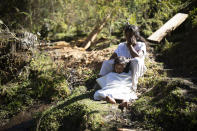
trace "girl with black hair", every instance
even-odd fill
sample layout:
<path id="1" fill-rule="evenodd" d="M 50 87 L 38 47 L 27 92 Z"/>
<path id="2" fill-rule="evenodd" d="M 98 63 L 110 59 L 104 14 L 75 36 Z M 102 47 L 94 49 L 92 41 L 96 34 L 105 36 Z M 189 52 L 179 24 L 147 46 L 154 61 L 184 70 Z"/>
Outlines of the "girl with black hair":
<path id="1" fill-rule="evenodd" d="M 109 60 L 104 61 L 101 68 L 99 75 L 102 76 L 103 76 L 113 71 L 113 68 L 114 60 L 116 57 L 123 56 L 127 58 L 130 62 L 129 68 L 131 71 L 132 83 L 132 87 L 131 87 L 135 92 L 137 89 L 138 78 L 143 75 L 146 70 L 146 68 L 144 64 L 144 61 L 146 53 L 146 43 L 145 39 L 140 36 L 139 29 L 137 26 L 128 24 L 125 26 L 124 33 L 126 40 L 126 42 L 123 42 L 119 44 L 117 48 L 112 55 Z M 139 40 L 141 41 L 136 41 Z"/>
<path id="2" fill-rule="evenodd" d="M 110 103 L 115 104 L 117 99 L 118 100 L 122 102 L 121 103 L 120 106 L 125 107 L 127 107 L 130 100 L 137 99 L 136 93 L 131 90 L 132 82 L 132 80 L 130 74 L 129 72 L 128 74 L 128 70 L 125 70 L 128 64 L 129 64 L 129 60 L 127 59 L 123 56 L 119 56 L 114 59 L 113 70 L 113 71 L 102 77 L 97 79 L 97 83 L 103 88 L 95 92 L 94 97 L 95 100 L 104 100 Z"/>

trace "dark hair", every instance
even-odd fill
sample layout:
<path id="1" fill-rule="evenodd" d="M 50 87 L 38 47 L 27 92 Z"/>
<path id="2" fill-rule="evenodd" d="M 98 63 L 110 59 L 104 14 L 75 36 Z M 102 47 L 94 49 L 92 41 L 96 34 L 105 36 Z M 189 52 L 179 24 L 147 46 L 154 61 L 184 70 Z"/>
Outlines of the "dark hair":
<path id="1" fill-rule="evenodd" d="M 139 37 L 140 36 L 139 29 L 137 26 L 133 25 L 127 24 L 124 29 L 124 32 L 127 33 L 132 33 L 137 37 Z"/>
<path id="2" fill-rule="evenodd" d="M 120 57 L 116 57 L 114 61 L 114 65 L 117 64 L 121 64 L 126 65 L 127 63 L 127 59 L 123 56 L 118 56 Z"/>
<path id="3" fill-rule="evenodd" d="M 114 69 L 116 64 L 120 64 L 124 65 L 124 71 L 122 71 L 128 73 L 129 71 L 129 67 L 130 63 L 128 59 L 125 58 L 127 57 L 122 56 L 116 57 L 114 61 Z"/>
<path id="4" fill-rule="evenodd" d="M 135 35 L 136 39 L 141 41 L 145 43 L 147 46 L 148 43 L 145 38 L 144 38 L 140 35 L 140 31 L 138 27 L 134 25 L 132 25 L 128 23 L 125 25 L 124 31 L 125 35 L 127 33 L 131 33 Z"/>

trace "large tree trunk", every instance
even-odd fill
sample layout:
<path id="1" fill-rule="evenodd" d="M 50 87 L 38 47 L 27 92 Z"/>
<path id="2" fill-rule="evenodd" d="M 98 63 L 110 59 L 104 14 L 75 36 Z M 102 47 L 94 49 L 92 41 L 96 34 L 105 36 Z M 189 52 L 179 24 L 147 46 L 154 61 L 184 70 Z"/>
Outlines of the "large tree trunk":
<path id="1" fill-rule="evenodd" d="M 94 41 L 95 40 L 97 36 L 103 28 L 111 16 L 111 13 L 107 15 L 103 20 L 104 21 L 100 21 L 102 22 L 96 25 L 98 26 L 95 26 L 95 28 L 93 30 L 88 36 L 83 43 L 82 46 L 83 47 L 86 49 L 88 49 Z"/>

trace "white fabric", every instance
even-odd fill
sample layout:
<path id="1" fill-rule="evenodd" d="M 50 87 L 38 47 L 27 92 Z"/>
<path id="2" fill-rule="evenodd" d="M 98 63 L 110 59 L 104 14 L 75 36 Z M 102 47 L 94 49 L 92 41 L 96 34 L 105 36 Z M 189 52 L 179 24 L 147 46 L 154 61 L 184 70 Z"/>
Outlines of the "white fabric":
<path id="1" fill-rule="evenodd" d="M 114 51 L 117 55 L 118 56 L 123 56 L 127 58 L 133 58 L 131 55 L 126 43 L 127 42 L 122 42 L 124 43 L 120 43 L 115 51 Z M 144 53 L 144 57 L 146 54 L 146 47 L 145 43 L 141 42 L 137 42 L 135 46 L 134 45 L 134 49 L 138 52 L 140 50 L 142 50 Z"/>
<path id="2" fill-rule="evenodd" d="M 136 51 L 142 50 L 144 53 L 143 57 L 139 58 L 140 57 L 131 58 L 131 56 L 129 51 L 126 45 L 126 42 L 122 43 L 120 43 L 118 47 L 115 51 L 115 54 L 116 52 L 118 56 L 123 56 L 132 59 L 130 60 L 131 62 L 130 67 L 131 73 L 130 78 L 132 78 L 131 80 L 132 88 L 135 92 L 137 89 L 138 78 L 142 76 L 146 70 L 146 68 L 144 62 L 145 57 L 146 53 L 146 47 L 145 43 L 141 42 L 137 42 L 136 46 L 134 47 Z M 103 62 L 99 75 L 104 76 L 110 74 L 112 73 L 109 73 L 113 71 L 113 67 L 114 61 L 113 59 L 111 60 L 107 60 Z M 117 83 L 119 82 L 121 84 L 123 80 L 124 83 L 124 79 L 119 79 L 118 78 Z M 106 77 L 108 78 L 105 82 L 102 83 L 109 82 L 110 82 L 109 79 L 111 79 L 107 77 L 112 76 L 114 75 L 110 75 Z M 104 87 L 104 85 L 101 85 L 101 87 Z M 102 76 L 101 78 L 103 79 Z M 123 78 L 122 76 L 121 78 Z"/>
<path id="3" fill-rule="evenodd" d="M 114 52 L 119 56 L 123 56 L 127 58 L 132 58 L 130 54 L 129 50 L 126 45 L 126 42 L 122 42 L 124 43 L 120 43 L 117 48 Z M 102 65 L 99 75 L 103 76 L 113 71 L 113 68 L 114 60 L 105 60 Z M 144 53 L 143 57 L 142 58 L 143 62 L 146 54 L 146 47 L 145 43 L 141 42 L 137 42 L 137 43 L 134 47 L 136 51 L 142 50 Z M 144 65 L 144 64 L 142 61 L 141 63 Z"/>
<path id="4" fill-rule="evenodd" d="M 96 80 L 99 85 L 103 88 L 95 92 L 94 97 L 95 100 L 102 100 L 106 98 L 106 96 L 109 96 L 115 99 L 123 100 L 128 101 L 135 99 L 137 99 L 137 95 L 136 94 L 132 89 L 132 83 L 131 72 L 127 73 L 123 73 L 119 74 L 117 73 L 111 72 L 106 75 L 102 77 L 101 77 Z"/>
<path id="5" fill-rule="evenodd" d="M 113 71 L 113 69 L 114 59 L 110 59 L 112 60 L 107 60 L 103 61 L 103 62 L 99 75 L 103 76 Z"/>
<path id="6" fill-rule="evenodd" d="M 130 67 L 132 74 L 132 78 L 133 90 L 136 91 L 137 89 L 138 78 L 142 76 L 143 76 L 143 75 L 146 71 L 147 69 L 144 63 L 144 58 L 134 57 L 136 58 L 131 59 Z"/>
<path id="7" fill-rule="evenodd" d="M 143 76 L 143 75 L 146 71 L 146 67 L 144 63 L 144 58 L 135 57 L 136 58 L 132 58 L 130 61 L 130 65 L 131 75 L 132 79 L 133 77 L 132 82 L 133 86 L 132 87 L 135 92 L 137 89 L 138 78 L 142 76 Z M 102 76 L 104 76 L 113 71 L 113 68 L 114 60 L 108 60 L 104 61 L 101 69 L 100 74 L 102 74 Z"/>

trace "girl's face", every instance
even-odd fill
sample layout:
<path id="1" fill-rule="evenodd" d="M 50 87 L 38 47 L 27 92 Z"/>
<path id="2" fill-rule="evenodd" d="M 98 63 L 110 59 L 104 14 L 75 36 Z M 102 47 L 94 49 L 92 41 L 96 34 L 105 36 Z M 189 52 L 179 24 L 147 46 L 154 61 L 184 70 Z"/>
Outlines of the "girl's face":
<path id="1" fill-rule="evenodd" d="M 136 39 L 135 35 L 132 33 L 128 32 L 126 33 L 125 34 L 126 40 L 129 45 L 133 45 L 133 47 L 136 43 L 137 42 Z"/>
<path id="2" fill-rule="evenodd" d="M 118 73 L 122 73 L 124 70 L 124 65 L 122 64 L 115 64 L 115 72 Z"/>

